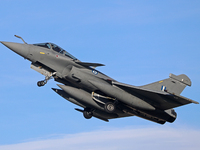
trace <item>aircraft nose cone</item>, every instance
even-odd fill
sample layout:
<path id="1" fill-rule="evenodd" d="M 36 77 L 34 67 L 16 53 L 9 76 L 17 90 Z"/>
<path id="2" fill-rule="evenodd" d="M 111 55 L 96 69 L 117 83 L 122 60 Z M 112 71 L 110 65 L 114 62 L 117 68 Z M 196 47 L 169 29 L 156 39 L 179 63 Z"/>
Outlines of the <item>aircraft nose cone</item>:
<path id="1" fill-rule="evenodd" d="M 2 44 L 6 46 L 6 44 L 7 42 L 0 41 Z"/>
<path id="2" fill-rule="evenodd" d="M 0 41 L 1 43 L 7 47 L 9 47 L 10 43 L 13 43 L 11 42 L 6 42 Z"/>
<path id="3" fill-rule="evenodd" d="M 25 44 L 10 42 L 5 42 L 1 41 L 1 43 L 16 53 L 20 55 L 25 58 L 27 58 L 29 50 L 27 45 Z"/>

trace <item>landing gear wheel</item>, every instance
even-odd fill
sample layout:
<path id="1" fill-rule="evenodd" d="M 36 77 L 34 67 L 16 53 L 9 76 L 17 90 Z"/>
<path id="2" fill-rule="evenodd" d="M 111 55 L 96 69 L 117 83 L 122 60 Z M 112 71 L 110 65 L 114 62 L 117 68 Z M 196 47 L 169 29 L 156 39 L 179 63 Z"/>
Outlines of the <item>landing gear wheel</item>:
<path id="1" fill-rule="evenodd" d="M 115 111 L 116 107 L 116 105 L 115 104 L 111 102 L 107 102 L 104 107 L 105 111 L 109 113 L 113 113 Z"/>
<path id="2" fill-rule="evenodd" d="M 93 114 L 91 110 L 92 109 L 87 108 L 85 110 L 84 108 L 83 115 L 86 119 L 90 119 L 91 118 Z"/>
<path id="3" fill-rule="evenodd" d="M 43 81 L 39 81 L 38 80 L 37 85 L 40 87 L 45 85 L 45 82 Z"/>
<path id="4" fill-rule="evenodd" d="M 54 77 L 55 77 L 56 73 L 57 72 L 52 72 L 54 73 L 50 73 L 50 75 L 47 75 L 44 80 L 36 82 L 38 83 L 36 84 L 40 87 L 45 85 L 48 81 Z"/>
<path id="5" fill-rule="evenodd" d="M 45 84 L 45 82 L 43 81 L 41 81 L 41 86 L 44 86 Z"/>
<path id="6" fill-rule="evenodd" d="M 37 83 L 38 87 L 41 87 L 41 82 L 39 80 Z"/>

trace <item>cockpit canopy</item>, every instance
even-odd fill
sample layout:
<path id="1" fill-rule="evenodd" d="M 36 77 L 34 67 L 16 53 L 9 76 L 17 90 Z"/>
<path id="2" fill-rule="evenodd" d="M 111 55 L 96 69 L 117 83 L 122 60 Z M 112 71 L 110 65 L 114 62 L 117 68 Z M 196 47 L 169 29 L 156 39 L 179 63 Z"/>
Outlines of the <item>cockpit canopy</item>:
<path id="1" fill-rule="evenodd" d="M 42 47 L 46 48 L 51 49 L 59 53 L 63 54 L 68 57 L 72 58 L 73 60 L 77 60 L 77 58 L 76 58 L 60 47 L 55 44 L 51 43 L 40 43 L 38 44 L 33 44 L 33 45 Z"/>

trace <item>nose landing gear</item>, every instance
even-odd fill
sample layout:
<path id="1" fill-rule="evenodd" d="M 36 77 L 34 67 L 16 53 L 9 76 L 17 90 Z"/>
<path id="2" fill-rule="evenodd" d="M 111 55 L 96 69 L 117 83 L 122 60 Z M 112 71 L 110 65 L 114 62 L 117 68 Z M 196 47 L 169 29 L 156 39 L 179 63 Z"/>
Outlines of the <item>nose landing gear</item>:
<path id="1" fill-rule="evenodd" d="M 46 84 L 45 81 L 38 81 L 37 84 L 38 87 L 44 86 Z"/>
<path id="2" fill-rule="evenodd" d="M 38 87 L 44 86 L 48 81 L 49 80 L 53 78 L 53 76 L 57 73 L 55 72 L 53 73 L 52 73 L 48 76 L 45 77 L 45 80 L 39 81 L 37 83 Z"/>

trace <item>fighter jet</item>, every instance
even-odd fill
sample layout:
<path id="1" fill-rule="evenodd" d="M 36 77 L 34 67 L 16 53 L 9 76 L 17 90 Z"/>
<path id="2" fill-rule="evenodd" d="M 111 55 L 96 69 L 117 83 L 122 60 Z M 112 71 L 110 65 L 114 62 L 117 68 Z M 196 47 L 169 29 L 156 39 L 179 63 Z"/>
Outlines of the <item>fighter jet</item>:
<path id="1" fill-rule="evenodd" d="M 191 86 L 191 81 L 185 74 L 178 75 L 170 74 L 169 78 L 156 82 L 142 86 L 134 86 L 122 83 L 115 80 L 95 69 L 97 67 L 104 66 L 103 64 L 97 63 L 82 62 L 78 59 L 57 45 L 49 42 L 36 44 L 27 44 L 20 36 L 14 35 L 19 38 L 22 39 L 23 43 L 4 42 L 0 42 L 13 51 L 31 62 L 31 68 L 45 76 L 45 79 L 37 82 L 38 87 L 44 86 L 50 79 L 54 79 L 56 81 L 59 88 L 53 88 L 51 89 L 67 100 L 81 107 L 74 109 L 81 112 L 86 119 L 89 119 L 93 117 L 106 121 L 110 119 L 132 116 L 136 116 L 161 124 L 168 122 L 173 123 L 178 115 L 173 108 L 191 103 L 200 104 L 195 101 L 180 95 L 186 86 Z"/>

